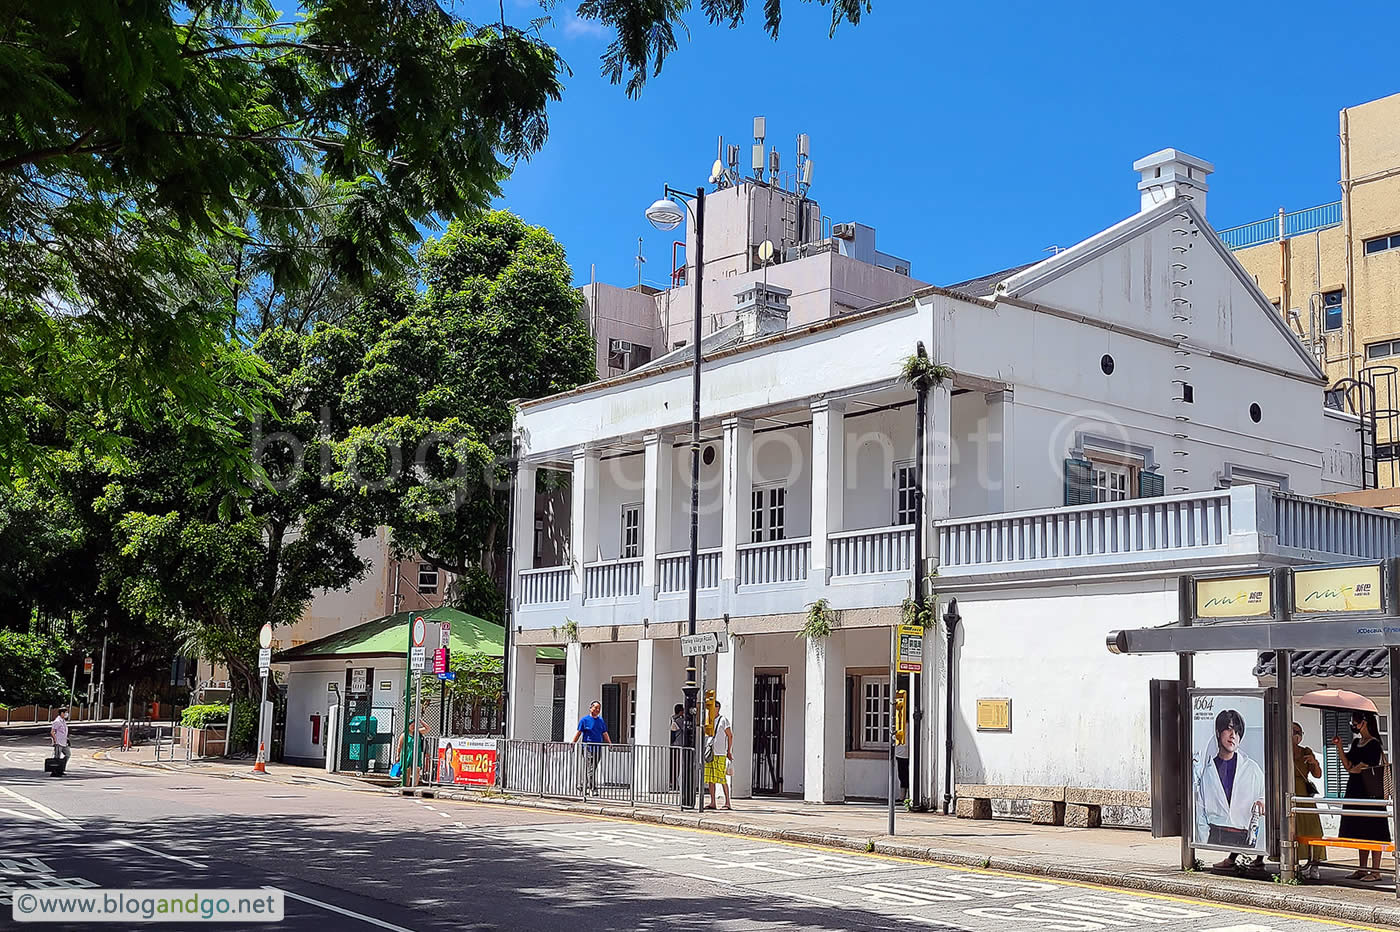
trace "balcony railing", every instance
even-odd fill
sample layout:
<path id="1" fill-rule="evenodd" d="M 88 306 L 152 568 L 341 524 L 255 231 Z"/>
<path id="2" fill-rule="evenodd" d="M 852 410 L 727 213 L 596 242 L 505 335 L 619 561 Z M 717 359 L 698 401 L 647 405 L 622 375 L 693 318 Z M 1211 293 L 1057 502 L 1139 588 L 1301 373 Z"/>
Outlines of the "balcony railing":
<path id="1" fill-rule="evenodd" d="M 830 568 L 832 578 L 904 572 L 908 572 L 913 566 L 914 526 L 899 526 L 833 533 L 829 537 Z"/>
<path id="2" fill-rule="evenodd" d="M 744 586 L 802 582 L 807 579 L 810 560 L 810 538 L 771 541 L 742 545 L 737 548 L 737 585 Z"/>
<path id="3" fill-rule="evenodd" d="M 1277 215 L 1265 219 L 1219 231 L 1220 240 L 1230 249 L 1236 250 L 1318 231 L 1340 225 L 1342 221 L 1341 200 L 1284 214 L 1282 230 Z"/>
<path id="4" fill-rule="evenodd" d="M 657 559 L 657 593 L 663 595 L 688 591 L 689 573 L 689 552 L 661 554 Z M 703 590 L 719 588 L 721 560 L 719 547 L 699 551 L 697 570 L 697 590 Z"/>
<path id="5" fill-rule="evenodd" d="M 1084 559 L 1161 550 L 1223 547 L 1230 532 L 1230 499 L 1228 491 L 1194 495 L 1134 500 L 1114 503 L 992 515 L 941 523 L 938 528 L 939 567 L 966 567 L 1045 560 Z"/>
<path id="6" fill-rule="evenodd" d="M 1360 508 L 1284 493 L 1272 493 L 1275 527 L 1279 549 L 1304 554 L 1323 553 L 1367 559 L 1380 559 L 1397 555 L 1400 551 L 1400 514 Z"/>
<path id="7" fill-rule="evenodd" d="M 520 604 L 525 605 L 538 605 L 568 602 L 571 596 L 571 569 L 567 566 L 524 570 L 520 572 Z"/>
<path id="8" fill-rule="evenodd" d="M 640 558 L 606 561 L 585 565 L 584 570 L 584 601 L 592 600 L 635 597 L 640 594 L 642 562 Z"/>

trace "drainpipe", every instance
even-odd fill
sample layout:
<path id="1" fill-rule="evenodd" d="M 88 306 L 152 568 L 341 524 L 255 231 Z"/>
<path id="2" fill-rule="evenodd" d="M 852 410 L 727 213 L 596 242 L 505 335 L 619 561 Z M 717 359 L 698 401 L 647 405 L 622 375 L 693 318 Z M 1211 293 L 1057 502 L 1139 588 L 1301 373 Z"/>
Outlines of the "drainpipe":
<path id="1" fill-rule="evenodd" d="M 1345 249 L 1345 298 L 1347 310 L 1347 317 L 1345 323 L 1346 333 L 1347 375 L 1352 378 L 1356 378 L 1356 347 L 1355 343 L 1353 233 L 1351 194 L 1352 188 L 1349 143 L 1349 123 L 1348 110 L 1344 108 L 1340 112 L 1340 129 L 1342 178 L 1341 183 L 1343 197 L 1342 202 Z"/>
<path id="2" fill-rule="evenodd" d="M 1290 308 L 1289 267 L 1288 245 L 1285 234 L 1286 222 L 1286 213 L 1284 208 L 1280 207 L 1278 211 L 1277 228 L 1277 238 L 1279 246 L 1280 304 L 1280 311 L 1286 319 Z"/>
<path id="3" fill-rule="evenodd" d="M 915 479 L 915 531 L 913 537 L 914 603 L 921 611 L 925 603 L 925 561 L 923 544 L 925 529 L 925 429 L 929 380 L 921 378 L 916 384 Z M 921 674 L 910 674 L 910 687 L 913 694 L 912 731 L 910 761 L 910 787 L 912 808 L 922 811 L 927 808 L 922 798 L 921 786 L 923 777 L 922 754 L 922 727 L 923 715 Z M 928 359 L 923 341 L 918 341 L 915 353 L 922 359 Z"/>
<path id="4" fill-rule="evenodd" d="M 954 736 L 953 722 L 955 687 L 955 667 L 954 663 L 956 632 L 961 619 L 956 598 L 952 598 L 943 617 L 947 634 L 947 683 L 945 729 L 945 790 L 943 804 L 943 815 L 949 815 L 953 808 L 955 801 L 953 776 Z"/>

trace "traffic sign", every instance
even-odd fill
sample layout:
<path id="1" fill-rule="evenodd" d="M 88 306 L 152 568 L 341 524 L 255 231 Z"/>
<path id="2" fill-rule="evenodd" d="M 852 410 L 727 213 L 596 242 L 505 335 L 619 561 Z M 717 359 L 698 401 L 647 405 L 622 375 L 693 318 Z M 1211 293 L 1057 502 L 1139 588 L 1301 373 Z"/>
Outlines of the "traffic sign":
<path id="1" fill-rule="evenodd" d="M 451 628 L 450 621 L 446 620 L 442 620 L 440 624 L 440 646 L 444 648 L 450 647 L 450 640 Z"/>
<path id="2" fill-rule="evenodd" d="M 271 623 L 266 623 L 260 628 L 259 639 L 259 644 L 260 648 L 266 649 L 271 647 L 273 636 L 273 631 Z"/>
<path id="3" fill-rule="evenodd" d="M 923 657 L 924 627 L 920 625 L 898 625 L 897 630 L 897 672 L 919 674 L 923 673 Z"/>
<path id="4" fill-rule="evenodd" d="M 94 663 L 92 656 L 86 656 L 84 659 L 84 675 L 92 675 Z"/>
<path id="5" fill-rule="evenodd" d="M 681 654 L 685 657 L 699 656 L 717 652 L 718 644 L 718 635 L 714 632 L 705 632 L 692 635 L 685 635 L 681 637 Z"/>
<path id="6" fill-rule="evenodd" d="M 456 675 L 454 671 L 449 671 L 436 674 L 439 680 L 446 681 L 455 681 Z"/>
<path id="7" fill-rule="evenodd" d="M 426 632 L 425 621 L 424 617 L 420 615 L 415 617 L 413 621 L 412 634 L 412 646 L 416 648 L 420 648 L 424 646 Z"/>
<path id="8" fill-rule="evenodd" d="M 420 673 L 425 671 L 426 667 L 426 648 L 422 646 L 415 646 L 411 648 L 410 657 L 410 667 L 412 671 Z"/>
<path id="9" fill-rule="evenodd" d="M 271 660 L 271 649 L 267 647 L 259 649 L 259 666 L 260 674 L 266 675 L 270 668 Z"/>

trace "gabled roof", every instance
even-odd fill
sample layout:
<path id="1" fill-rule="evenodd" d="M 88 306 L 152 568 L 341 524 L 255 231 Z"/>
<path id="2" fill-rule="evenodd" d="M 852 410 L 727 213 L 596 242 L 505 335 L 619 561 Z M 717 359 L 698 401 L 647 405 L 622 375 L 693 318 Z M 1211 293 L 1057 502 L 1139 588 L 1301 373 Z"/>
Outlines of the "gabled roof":
<path id="1" fill-rule="evenodd" d="M 974 297 L 987 298 L 995 294 L 999 283 L 1016 274 L 1029 269 L 1044 260 L 1037 260 L 1034 262 L 1026 263 L 983 275 L 978 277 L 957 283 L 944 286 L 947 290 Z"/>
<path id="2" fill-rule="evenodd" d="M 273 659 L 278 663 L 308 660 L 343 659 L 379 656 L 406 657 L 412 620 L 421 614 L 428 623 L 447 621 L 451 624 L 451 650 L 455 653 L 471 653 L 500 658 L 504 655 L 504 627 L 448 606 L 424 611 L 405 611 L 375 619 L 280 652 Z M 541 648 L 537 655 L 542 659 L 563 659 L 563 652 L 556 648 Z"/>
<path id="3" fill-rule="evenodd" d="M 1327 382 L 1325 373 L 1260 289 L 1257 283 L 1221 240 L 1189 198 L 1177 197 L 1128 218 L 1042 261 L 1014 274 L 997 286 L 996 297 L 1031 299 L 1031 293 L 1156 227 L 1168 223 L 1185 213 L 1200 230 L 1199 241 L 1211 248 L 1248 293 L 1257 310 L 1289 345 L 1304 369 L 1321 383 Z"/>

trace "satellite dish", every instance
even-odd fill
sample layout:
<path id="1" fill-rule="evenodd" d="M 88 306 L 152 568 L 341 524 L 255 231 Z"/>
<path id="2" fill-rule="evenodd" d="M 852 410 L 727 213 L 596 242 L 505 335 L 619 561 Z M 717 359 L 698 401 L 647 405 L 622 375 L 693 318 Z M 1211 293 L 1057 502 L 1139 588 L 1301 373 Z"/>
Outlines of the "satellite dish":
<path id="1" fill-rule="evenodd" d="M 769 263 L 773 256 L 775 251 L 774 243 L 766 239 L 758 248 L 758 255 L 761 262 L 765 265 Z"/>
<path id="2" fill-rule="evenodd" d="M 713 164 L 709 181 L 713 184 L 717 183 L 723 179 L 725 170 L 723 163 L 720 159 L 716 159 Z"/>

